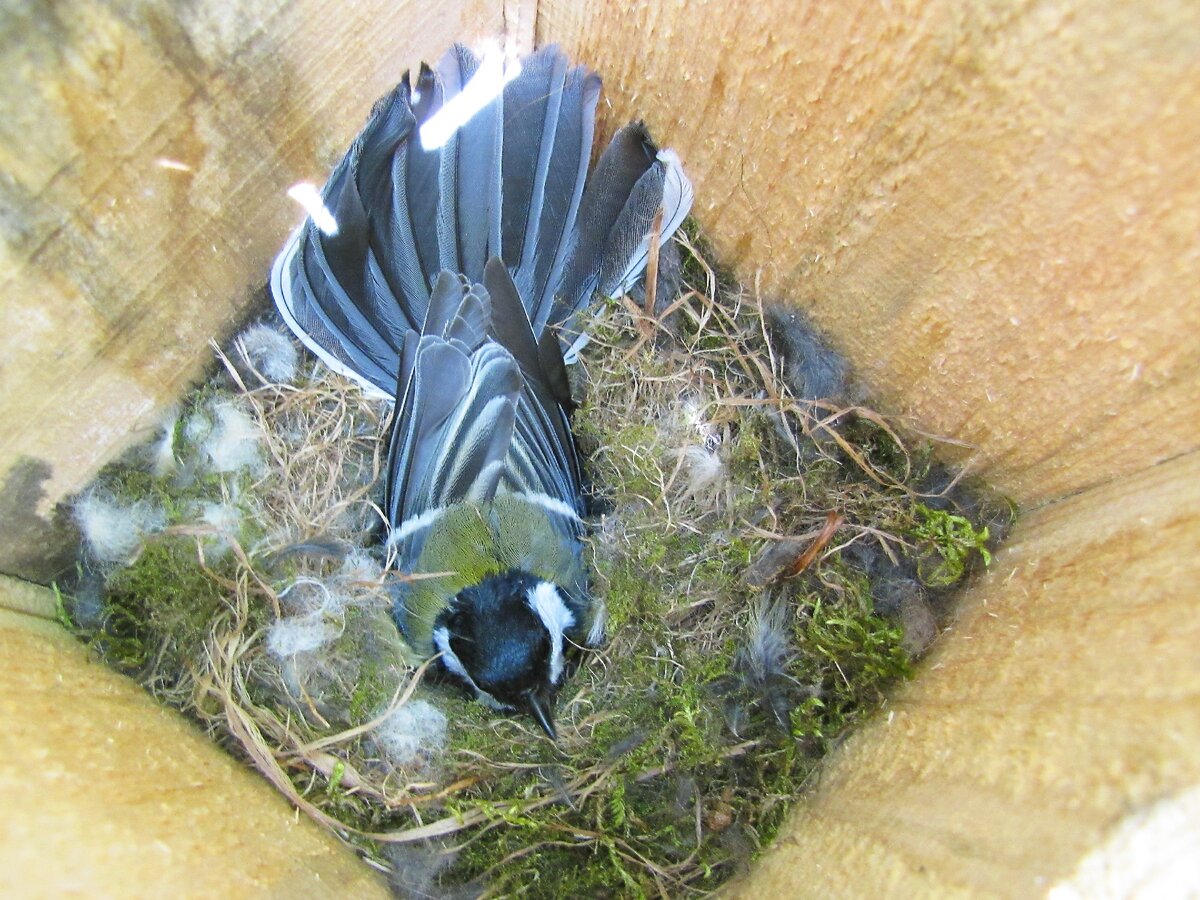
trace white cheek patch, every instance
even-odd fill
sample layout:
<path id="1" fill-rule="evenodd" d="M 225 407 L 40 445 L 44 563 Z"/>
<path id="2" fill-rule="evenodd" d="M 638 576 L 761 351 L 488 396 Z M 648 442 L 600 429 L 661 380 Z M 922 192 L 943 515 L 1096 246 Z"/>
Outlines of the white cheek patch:
<path id="1" fill-rule="evenodd" d="M 537 613 L 550 635 L 552 650 L 549 666 L 549 682 L 556 685 L 563 671 L 563 648 L 565 631 L 575 624 L 574 616 L 564 603 L 557 589 L 553 584 L 544 581 L 539 583 L 527 593 L 527 600 L 530 607 Z"/>
<path id="2" fill-rule="evenodd" d="M 442 653 L 441 661 L 446 670 L 460 678 L 476 691 L 480 690 L 451 647 L 448 628 L 442 627 L 434 630 L 433 639 L 436 649 Z"/>
<path id="3" fill-rule="evenodd" d="M 435 630 L 433 634 L 434 647 L 441 653 L 441 662 L 446 670 L 462 680 L 474 691 L 477 700 L 498 711 L 504 711 L 513 709 L 509 705 L 501 702 L 478 686 L 451 647 L 449 633 L 447 627 L 442 627 Z"/>

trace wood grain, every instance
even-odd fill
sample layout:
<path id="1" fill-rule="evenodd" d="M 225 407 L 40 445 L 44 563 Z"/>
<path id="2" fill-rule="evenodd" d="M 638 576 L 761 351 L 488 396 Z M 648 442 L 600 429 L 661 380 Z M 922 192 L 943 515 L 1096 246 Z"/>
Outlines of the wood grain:
<path id="1" fill-rule="evenodd" d="M 587 4 L 543 0 L 538 39 L 558 42 L 603 74 L 613 122 L 644 116 L 655 134 L 678 150 L 697 186 L 696 214 L 724 260 L 748 278 L 761 271 L 767 292 L 805 308 L 847 354 L 889 410 L 909 416 L 917 428 L 970 445 L 954 454 L 1024 505 L 1035 505 L 1198 447 L 1200 409 L 1200 172 L 1193 162 L 1200 131 L 1200 6 L 1181 0 L 1151 4 L 908 0 L 731 4 L 709 1 Z"/>
<path id="2" fill-rule="evenodd" d="M 100 664 L 57 624 L 0 608 L 0 719 L 0 793 L 5 810 L 0 819 L 0 895 L 16 897 L 101 896 L 186 896 L 389 897 L 384 881 L 332 835 L 297 814 L 265 781 L 227 754 L 177 713 L 159 706 L 134 683 Z M 7 606 L 8 583 L 0 581 L 0 607 Z"/>

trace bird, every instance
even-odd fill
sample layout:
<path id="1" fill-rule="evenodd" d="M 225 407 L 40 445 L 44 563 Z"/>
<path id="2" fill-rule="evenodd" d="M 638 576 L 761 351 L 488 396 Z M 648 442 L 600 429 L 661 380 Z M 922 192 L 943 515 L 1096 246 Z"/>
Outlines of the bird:
<path id="1" fill-rule="evenodd" d="M 392 401 L 384 505 L 390 566 L 400 573 L 391 616 L 417 659 L 431 659 L 483 703 L 499 711 L 528 713 L 552 740 L 558 740 L 552 712 L 571 646 L 597 647 L 604 639 L 605 604 L 593 591 L 584 553 L 586 507 L 580 458 L 569 422 L 574 408 L 567 367 L 587 340 L 577 320 L 594 297 L 621 295 L 641 278 L 654 241 L 666 242 L 692 208 L 693 190 L 676 153 L 656 146 L 640 120 L 618 129 L 589 172 L 601 78 L 551 44 L 515 61 L 455 44 L 434 67 L 423 64 L 381 99 L 272 267 L 271 288 L 277 309 L 296 337 L 329 367 Z"/>

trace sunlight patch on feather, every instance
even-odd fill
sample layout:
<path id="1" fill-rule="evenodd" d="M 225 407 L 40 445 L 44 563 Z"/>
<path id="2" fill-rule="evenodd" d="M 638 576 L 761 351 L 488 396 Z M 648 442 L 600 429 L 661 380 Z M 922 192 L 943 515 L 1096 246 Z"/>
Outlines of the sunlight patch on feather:
<path id="1" fill-rule="evenodd" d="M 311 182 L 301 182 L 294 185 L 287 190 L 287 195 L 302 206 L 319 229 L 326 235 L 331 237 L 337 235 L 339 228 L 335 217 L 324 202 L 319 191 Z"/>
<path id="2" fill-rule="evenodd" d="M 502 93 L 505 86 L 522 72 L 520 61 L 513 60 L 506 65 L 502 51 L 491 41 L 483 53 L 478 69 L 461 91 L 447 102 L 421 126 L 419 133 L 421 144 L 424 150 L 429 151 L 442 147 L 454 134 Z M 419 95 L 414 91 L 414 104 Z"/>

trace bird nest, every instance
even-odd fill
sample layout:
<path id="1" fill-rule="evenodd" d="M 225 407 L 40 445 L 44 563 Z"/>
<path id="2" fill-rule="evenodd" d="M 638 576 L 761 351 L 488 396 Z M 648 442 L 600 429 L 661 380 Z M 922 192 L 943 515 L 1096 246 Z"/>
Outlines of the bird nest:
<path id="1" fill-rule="evenodd" d="M 768 845 L 825 755 L 856 722 L 876 711 L 947 620 L 951 590 L 982 565 L 1011 512 L 1002 501 L 965 491 L 960 480 L 934 461 L 934 447 L 864 406 L 844 367 L 793 314 L 770 312 L 757 292 L 717 276 L 693 238 L 678 237 L 646 296 L 609 301 L 594 313 L 575 385 L 583 400 L 573 422 L 585 457 L 594 513 L 590 542 L 596 591 L 608 603 L 607 643 L 579 652 L 558 701 L 556 745 L 525 719 L 496 717 L 411 655 L 390 618 L 389 586 L 403 578 L 383 556 L 381 497 L 389 407 L 311 360 L 270 324 L 255 325 L 222 351 L 218 375 L 181 404 L 154 442 L 105 470 L 74 506 L 84 539 L 79 582 L 64 599 L 69 621 L 105 658 L 202 723 L 215 739 L 258 769 L 296 806 L 355 846 L 369 863 L 388 872 L 401 895 L 681 895 L 710 893 Z"/>

